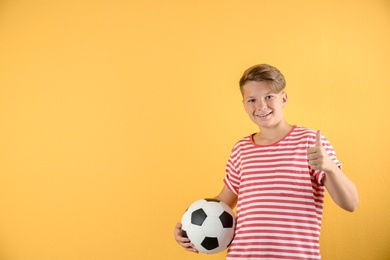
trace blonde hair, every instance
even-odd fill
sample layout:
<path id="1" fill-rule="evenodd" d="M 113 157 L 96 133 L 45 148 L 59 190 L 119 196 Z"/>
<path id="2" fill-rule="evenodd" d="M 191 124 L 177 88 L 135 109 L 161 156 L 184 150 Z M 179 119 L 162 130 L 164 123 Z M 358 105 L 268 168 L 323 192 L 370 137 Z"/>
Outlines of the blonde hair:
<path id="1" fill-rule="evenodd" d="M 271 88 L 275 93 L 279 93 L 281 91 L 285 88 L 286 82 L 284 77 L 282 73 L 276 68 L 270 65 L 266 64 L 258 64 L 260 65 L 255 65 L 247 69 L 242 76 L 239 82 L 241 93 L 243 93 L 243 86 L 249 81 L 264 81 L 270 84 Z"/>

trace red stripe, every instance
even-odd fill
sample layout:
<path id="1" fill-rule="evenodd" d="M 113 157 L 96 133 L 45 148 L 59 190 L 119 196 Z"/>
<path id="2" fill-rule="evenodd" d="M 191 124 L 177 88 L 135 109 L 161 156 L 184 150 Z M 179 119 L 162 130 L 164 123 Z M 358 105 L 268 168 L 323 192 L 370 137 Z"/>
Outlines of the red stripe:
<path id="1" fill-rule="evenodd" d="M 319 259 L 319 235 L 321 227 L 324 191 L 324 187 L 321 182 L 324 173 L 311 170 L 308 164 L 307 149 L 315 144 L 316 132 L 302 127 L 295 127 L 281 142 L 268 146 L 261 146 L 253 144 L 250 137 L 243 138 L 233 147 L 231 155 L 226 166 L 226 176 L 224 181 L 227 186 L 239 195 L 237 210 L 237 222 L 236 235 L 228 254 L 228 260 L 241 257 L 248 259 L 252 258 L 301 259 Z M 337 160 L 333 149 L 326 139 L 322 137 L 322 142 L 331 157 L 337 165 L 341 165 Z M 305 256 L 300 258 L 295 256 L 297 254 Z"/>

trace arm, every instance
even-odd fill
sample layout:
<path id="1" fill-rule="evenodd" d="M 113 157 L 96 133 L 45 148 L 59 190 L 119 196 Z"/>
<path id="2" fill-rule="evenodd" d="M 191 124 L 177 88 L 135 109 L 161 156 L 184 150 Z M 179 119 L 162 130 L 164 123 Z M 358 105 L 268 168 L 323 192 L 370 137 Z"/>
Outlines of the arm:
<path id="1" fill-rule="evenodd" d="M 219 195 L 214 198 L 217 199 L 225 203 L 230 207 L 233 209 L 236 205 L 237 201 L 237 195 L 233 192 L 225 185 L 224 186 L 222 190 Z"/>
<path id="2" fill-rule="evenodd" d="M 308 148 L 308 155 L 309 163 L 310 167 L 314 170 L 323 170 L 326 174 L 325 179 L 322 181 L 330 195 L 337 205 L 346 210 L 351 212 L 355 211 L 359 203 L 359 201 L 357 189 L 353 182 L 350 180 L 332 160 L 327 153 L 321 142 L 321 135 L 320 131 L 317 131 L 316 140 L 316 146 Z"/>
<path id="3" fill-rule="evenodd" d="M 326 175 L 323 182 L 327 190 L 332 198 L 336 203 L 338 205 L 342 208 L 346 210 L 351 212 L 355 211 L 359 203 L 359 201 L 357 189 L 353 182 L 342 172 L 340 168 L 335 165 L 334 169 L 326 171 Z"/>

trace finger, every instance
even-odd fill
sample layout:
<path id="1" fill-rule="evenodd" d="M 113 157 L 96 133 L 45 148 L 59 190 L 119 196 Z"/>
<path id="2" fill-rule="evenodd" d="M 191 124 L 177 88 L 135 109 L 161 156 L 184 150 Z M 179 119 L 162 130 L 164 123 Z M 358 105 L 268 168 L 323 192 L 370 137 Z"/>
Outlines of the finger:
<path id="1" fill-rule="evenodd" d="M 176 235 L 176 240 L 180 243 L 190 243 L 190 239 L 186 237 L 183 237 L 181 233 L 180 233 Z"/>
<path id="2" fill-rule="evenodd" d="M 192 247 L 184 247 L 184 249 L 190 252 L 196 253 L 200 253 L 199 252 L 196 248 Z"/>
<path id="3" fill-rule="evenodd" d="M 179 243 L 185 243 L 189 242 L 189 239 L 185 237 L 183 237 L 182 232 L 182 228 L 181 230 L 182 225 L 181 223 L 177 223 L 174 230 L 174 234 L 175 240 Z"/>
<path id="4" fill-rule="evenodd" d="M 185 242 L 179 242 L 180 245 L 185 248 L 192 248 L 195 246 L 189 241 Z"/>
<path id="5" fill-rule="evenodd" d="M 189 244 L 185 244 L 187 245 L 183 247 L 188 251 L 196 253 L 199 253 L 197 249 L 195 248 L 194 244 L 190 243 L 187 243 Z"/>
<path id="6" fill-rule="evenodd" d="M 314 153 L 308 153 L 307 157 L 310 163 L 311 162 L 314 160 L 317 160 L 318 158 L 317 154 L 315 153 L 317 152 L 312 152 Z"/>
<path id="7" fill-rule="evenodd" d="M 187 248 L 186 250 L 190 252 L 197 253 L 198 255 L 199 251 L 194 248 Z"/>
<path id="8" fill-rule="evenodd" d="M 181 224 L 179 223 L 177 223 L 175 227 L 174 232 L 175 235 L 181 233 Z"/>
<path id="9" fill-rule="evenodd" d="M 321 137 L 321 132 L 319 129 L 316 133 L 316 142 L 315 146 L 320 147 L 322 146 Z"/>
<path id="10" fill-rule="evenodd" d="M 191 252 L 198 253 L 198 251 L 195 247 L 194 244 L 193 244 L 190 242 L 186 243 L 179 243 L 184 249 Z"/>
<path id="11" fill-rule="evenodd" d="M 308 155 L 317 153 L 318 151 L 318 147 L 312 146 L 314 147 L 309 147 L 307 150 Z"/>

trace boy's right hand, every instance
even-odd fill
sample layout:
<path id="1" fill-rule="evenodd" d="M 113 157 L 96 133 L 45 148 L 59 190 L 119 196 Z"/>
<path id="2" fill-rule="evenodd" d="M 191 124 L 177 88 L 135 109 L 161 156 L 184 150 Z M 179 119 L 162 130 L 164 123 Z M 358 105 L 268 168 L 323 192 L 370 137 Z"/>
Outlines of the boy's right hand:
<path id="1" fill-rule="evenodd" d="M 182 225 L 181 223 L 177 223 L 175 227 L 174 233 L 174 237 L 177 243 L 188 251 L 190 252 L 199 253 L 198 251 L 191 242 L 188 238 L 182 236 Z"/>

